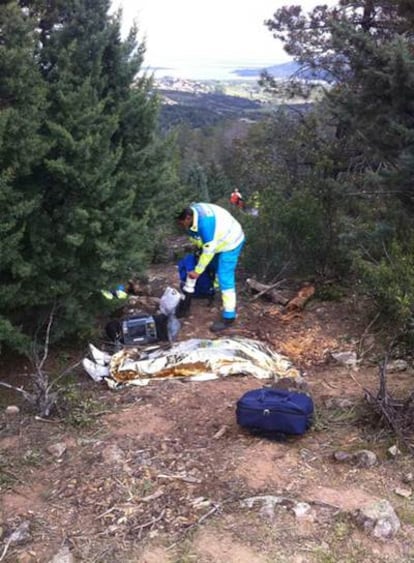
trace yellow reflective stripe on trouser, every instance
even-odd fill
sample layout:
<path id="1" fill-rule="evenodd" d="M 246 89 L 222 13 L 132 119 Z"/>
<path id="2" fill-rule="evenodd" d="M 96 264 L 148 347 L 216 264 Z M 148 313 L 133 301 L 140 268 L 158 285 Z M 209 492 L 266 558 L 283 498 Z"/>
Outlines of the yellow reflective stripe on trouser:
<path id="1" fill-rule="evenodd" d="M 236 293 L 235 289 L 227 289 L 222 291 L 223 314 L 224 318 L 229 315 L 234 316 L 236 308 Z"/>

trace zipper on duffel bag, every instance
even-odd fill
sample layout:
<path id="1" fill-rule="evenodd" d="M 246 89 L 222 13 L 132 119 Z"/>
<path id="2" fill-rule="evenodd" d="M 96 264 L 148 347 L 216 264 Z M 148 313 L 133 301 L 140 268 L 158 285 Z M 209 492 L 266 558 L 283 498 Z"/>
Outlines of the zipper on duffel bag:
<path id="1" fill-rule="evenodd" d="M 289 411 L 277 409 L 263 409 L 240 406 L 239 405 L 239 409 L 243 409 L 245 411 L 251 411 L 256 413 L 261 412 L 264 416 L 268 416 L 273 413 L 296 414 L 308 415 L 307 411 L 300 409 L 300 407 L 295 411 Z"/>

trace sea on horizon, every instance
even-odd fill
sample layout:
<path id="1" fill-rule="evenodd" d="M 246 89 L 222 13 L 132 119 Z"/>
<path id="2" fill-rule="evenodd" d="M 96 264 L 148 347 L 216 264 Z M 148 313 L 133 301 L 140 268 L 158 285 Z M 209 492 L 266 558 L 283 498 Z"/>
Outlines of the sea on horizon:
<path id="1" fill-rule="evenodd" d="M 200 61 L 200 63 L 184 61 L 174 61 L 173 63 L 162 66 L 148 66 L 142 69 L 149 74 L 153 74 L 156 79 L 167 77 L 178 78 L 190 80 L 257 80 L 264 69 L 278 63 L 273 62 L 261 63 L 256 62 L 214 61 Z M 243 69 L 256 70 L 258 71 L 252 75 L 244 76 L 238 73 Z"/>

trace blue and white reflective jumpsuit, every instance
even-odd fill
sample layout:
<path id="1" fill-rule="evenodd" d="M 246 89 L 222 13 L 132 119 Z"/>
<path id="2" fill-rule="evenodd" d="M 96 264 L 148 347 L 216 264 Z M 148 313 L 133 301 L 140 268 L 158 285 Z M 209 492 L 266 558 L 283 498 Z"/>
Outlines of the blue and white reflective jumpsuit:
<path id="1" fill-rule="evenodd" d="M 222 317 L 228 319 L 234 319 L 236 315 L 236 302 L 235 271 L 238 259 L 245 241 L 245 235 L 239 222 L 225 209 L 217 205 L 204 203 L 197 203 L 190 206 L 193 211 L 193 222 L 187 233 L 195 244 L 201 249 L 201 254 L 195 269 L 195 273 L 202 274 L 210 262 L 214 259 L 217 278 L 222 297 L 223 310 Z"/>

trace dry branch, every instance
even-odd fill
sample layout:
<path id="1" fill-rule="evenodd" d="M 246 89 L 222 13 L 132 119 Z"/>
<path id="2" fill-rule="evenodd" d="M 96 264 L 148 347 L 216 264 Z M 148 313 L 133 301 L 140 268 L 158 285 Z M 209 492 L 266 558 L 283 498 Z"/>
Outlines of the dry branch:
<path id="1" fill-rule="evenodd" d="M 249 287 L 258 293 L 252 297 L 251 302 L 258 298 L 264 295 L 268 297 L 272 302 L 280 304 L 285 305 L 289 302 L 289 298 L 282 292 L 276 289 L 283 281 L 279 281 L 271 285 L 267 285 L 257 281 L 251 278 L 247 278 L 246 282 Z"/>
<path id="2" fill-rule="evenodd" d="M 167 510 L 163 509 L 158 516 L 149 521 L 146 522 L 146 523 L 135 526 L 132 529 L 132 531 L 141 530 L 148 527 L 152 526 L 163 518 L 166 511 Z"/>
<path id="3" fill-rule="evenodd" d="M 34 372 L 29 374 L 30 379 L 33 386 L 33 390 L 29 392 L 20 387 L 15 386 L 2 381 L 0 381 L 1 386 L 14 390 L 22 394 L 25 400 L 35 407 L 42 418 L 49 416 L 58 399 L 58 391 L 54 390 L 57 382 L 71 371 L 79 364 L 79 362 L 68 368 L 52 381 L 50 379 L 44 368 L 45 363 L 48 357 L 51 332 L 54 316 L 54 311 L 55 307 L 53 307 L 49 316 L 43 348 L 43 355 L 41 359 L 38 358 L 36 352 L 33 352 L 34 359 L 33 363 L 34 367 Z"/>
<path id="4" fill-rule="evenodd" d="M 412 398 L 414 394 L 413 392 L 406 401 L 395 401 L 389 394 L 387 390 L 387 366 L 389 355 L 388 353 L 379 367 L 379 388 L 376 395 L 367 389 L 363 388 L 368 401 L 380 415 L 385 422 L 386 426 L 393 432 L 399 442 L 405 446 L 410 453 L 414 453 L 414 448 L 409 441 L 409 435 L 412 434 L 414 413 L 412 406 Z M 393 340 L 390 349 L 395 344 Z"/>

